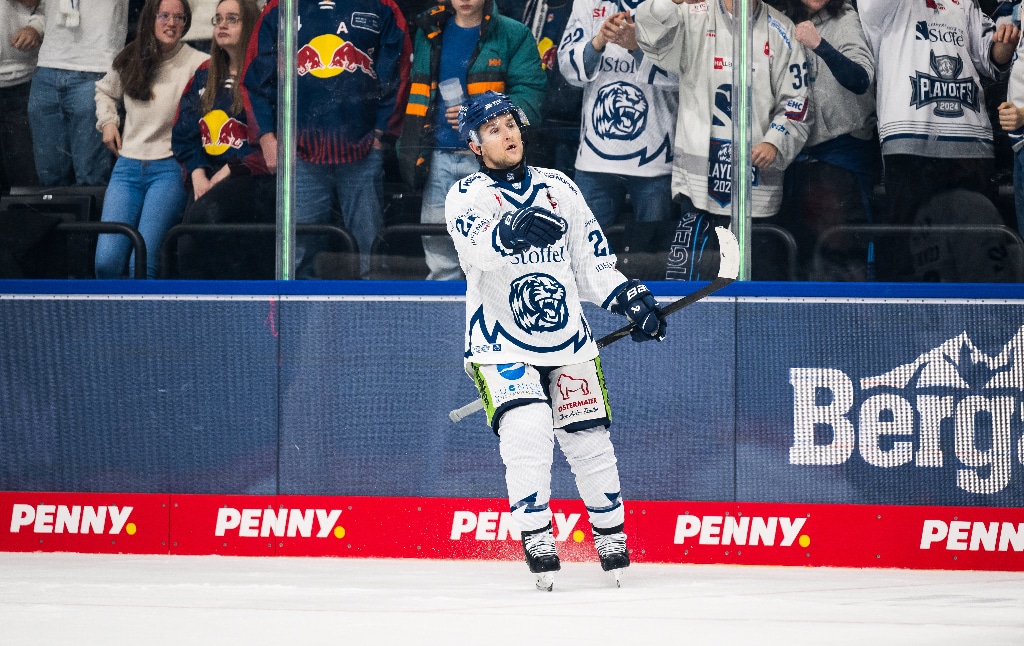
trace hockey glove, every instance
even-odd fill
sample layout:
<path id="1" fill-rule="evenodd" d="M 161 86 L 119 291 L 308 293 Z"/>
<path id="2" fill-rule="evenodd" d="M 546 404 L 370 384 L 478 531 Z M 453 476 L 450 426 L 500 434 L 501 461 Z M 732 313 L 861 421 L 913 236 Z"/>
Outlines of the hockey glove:
<path id="1" fill-rule="evenodd" d="M 498 236 L 502 245 L 516 253 L 522 253 L 532 246 L 543 247 L 556 243 L 563 236 L 567 229 L 567 222 L 561 217 L 545 209 L 534 206 L 529 206 L 504 215 L 498 225 Z"/>
<path id="2" fill-rule="evenodd" d="M 624 315 L 637 326 L 631 333 L 631 337 L 634 341 L 638 342 L 656 339 L 660 341 L 665 339 L 667 324 L 658 307 L 657 302 L 646 286 L 638 280 L 632 278 L 618 293 L 609 307 L 611 312 Z"/>

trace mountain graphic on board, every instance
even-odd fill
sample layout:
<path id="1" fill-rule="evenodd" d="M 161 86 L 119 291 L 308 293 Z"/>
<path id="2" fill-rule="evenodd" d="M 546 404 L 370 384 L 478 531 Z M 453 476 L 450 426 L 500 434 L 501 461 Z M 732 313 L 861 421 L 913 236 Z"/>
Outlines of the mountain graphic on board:
<path id="1" fill-rule="evenodd" d="M 966 331 L 921 355 L 915 361 L 900 366 L 878 376 L 861 378 L 860 384 L 862 389 L 885 387 L 897 389 L 915 388 L 988 389 L 1003 389 L 1010 388 L 1024 391 L 1024 326 L 1022 326 L 997 356 L 991 357 L 978 349 L 971 340 Z"/>

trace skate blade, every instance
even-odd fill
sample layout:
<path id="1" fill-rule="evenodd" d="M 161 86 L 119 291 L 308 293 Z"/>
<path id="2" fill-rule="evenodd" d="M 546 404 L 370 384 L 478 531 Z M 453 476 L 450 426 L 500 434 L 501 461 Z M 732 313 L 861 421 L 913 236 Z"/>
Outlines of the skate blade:
<path id="1" fill-rule="evenodd" d="M 553 590 L 554 576 L 554 572 L 536 573 L 536 585 L 537 589 L 549 592 Z"/>
<path id="2" fill-rule="evenodd" d="M 608 573 L 612 575 L 616 588 L 621 588 L 621 573 L 623 568 L 619 568 L 608 571 Z"/>

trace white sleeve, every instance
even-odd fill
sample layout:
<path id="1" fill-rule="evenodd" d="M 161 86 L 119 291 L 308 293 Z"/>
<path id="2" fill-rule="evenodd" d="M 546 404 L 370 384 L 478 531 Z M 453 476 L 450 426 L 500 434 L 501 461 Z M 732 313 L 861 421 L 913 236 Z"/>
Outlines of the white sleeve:
<path id="1" fill-rule="evenodd" d="M 677 5 L 671 0 L 645 0 L 636 10 L 635 17 L 637 42 L 651 62 L 665 70 L 677 71 L 683 54 L 684 34 L 684 12 L 696 5 L 687 4 Z"/>
<path id="2" fill-rule="evenodd" d="M 563 33 L 563 37 L 558 50 L 558 68 L 567 82 L 578 87 L 582 87 L 594 78 L 587 76 L 584 64 L 584 52 L 586 45 L 592 41 L 594 21 L 592 17 L 595 4 L 590 0 L 576 0 L 573 4 L 571 15 Z"/>
<path id="3" fill-rule="evenodd" d="M 891 28 L 901 3 L 893 0 L 860 0 L 857 4 L 857 10 L 865 31 L 875 34 L 881 33 Z"/>
<path id="4" fill-rule="evenodd" d="M 809 103 L 809 87 L 805 81 L 798 82 L 794 79 L 805 79 L 805 74 L 795 74 L 793 70 L 806 70 L 806 55 L 804 47 L 796 42 L 792 27 L 786 27 L 788 42 L 793 44 L 792 48 L 781 38 L 775 39 L 776 58 L 772 65 L 771 80 L 776 102 L 773 110 L 771 123 L 763 141 L 775 146 L 780 153 L 772 166 L 783 170 L 796 158 L 806 142 L 813 118 Z"/>
<path id="5" fill-rule="evenodd" d="M 461 263 L 486 271 L 507 264 L 514 254 L 500 245 L 497 236 L 497 228 L 502 216 L 511 209 L 501 201 L 498 191 L 489 196 L 479 173 L 461 180 L 451 187 L 446 197 L 445 210 L 447 229 L 455 244 Z"/>
<path id="6" fill-rule="evenodd" d="M 113 123 L 120 128 L 120 120 L 118 109 L 123 100 L 123 88 L 119 73 L 111 69 L 104 77 L 95 83 L 95 97 L 97 124 L 97 130 L 101 132 L 106 124 Z"/>
<path id="7" fill-rule="evenodd" d="M 562 184 L 558 193 L 561 200 L 560 211 L 569 224 L 566 239 L 579 294 L 581 299 L 604 307 L 627 279 L 616 267 L 617 260 L 599 224 L 574 183 L 563 174 L 554 171 L 556 180 Z"/>
<path id="8" fill-rule="evenodd" d="M 996 28 L 994 21 L 988 16 L 982 12 L 979 6 L 973 3 L 967 3 L 965 9 L 967 16 L 970 55 L 979 74 L 996 80 L 1000 78 L 1002 72 L 991 57 L 991 50 L 993 38 Z"/>

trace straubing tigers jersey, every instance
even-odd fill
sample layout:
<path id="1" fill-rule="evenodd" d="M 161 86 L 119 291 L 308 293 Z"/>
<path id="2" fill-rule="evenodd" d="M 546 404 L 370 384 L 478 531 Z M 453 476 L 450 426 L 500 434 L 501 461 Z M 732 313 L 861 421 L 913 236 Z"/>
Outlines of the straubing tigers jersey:
<path id="1" fill-rule="evenodd" d="M 595 52 L 590 43 L 610 16 L 623 11 L 633 12 L 638 1 L 576 0 L 558 51 L 559 69 L 570 84 L 584 88 L 581 135 L 575 167 L 585 171 L 651 177 L 671 174 L 675 124 L 678 102 L 679 77 L 658 68 L 639 48 L 631 53 L 617 44 L 608 43 L 602 52 Z"/>
<path id="2" fill-rule="evenodd" d="M 986 108 L 980 76 L 996 78 L 1000 72 L 989 56 L 996 24 L 971 0 L 860 0 L 858 7 L 865 35 L 877 62 L 877 108 L 879 133 L 883 154 L 905 154 L 945 158 L 981 158 L 993 156 L 992 128 Z"/>
<path id="3" fill-rule="evenodd" d="M 636 14 L 636 35 L 639 45 L 655 64 L 680 75 L 672 185 L 673 193 L 687 195 L 697 208 L 718 215 L 731 215 L 732 163 L 732 18 L 721 0 L 696 3 L 675 4 L 672 0 L 648 0 L 638 6 Z M 809 105 L 808 65 L 803 47 L 795 40 L 793 24 L 778 11 L 761 1 L 751 15 L 753 35 L 751 81 L 751 144 L 770 143 L 779 151 L 773 164 L 765 169 L 751 168 L 751 211 L 754 218 L 774 215 L 781 207 L 784 171 L 804 146 L 813 118 Z"/>
<path id="4" fill-rule="evenodd" d="M 607 307 L 627 279 L 615 268 L 616 260 L 601 228 L 573 182 L 559 171 L 528 166 L 521 182 L 498 181 L 481 171 L 463 179 L 449 190 L 445 207 L 447 227 L 457 249 L 466 280 L 466 363 L 500 364 L 520 362 L 543 366 L 564 366 L 593 359 L 599 353 L 582 310 L 581 300 Z M 503 215 L 528 206 L 538 206 L 558 214 L 567 221 L 567 232 L 553 245 L 542 248 L 533 247 L 516 255 L 499 243 L 498 225 Z"/>

